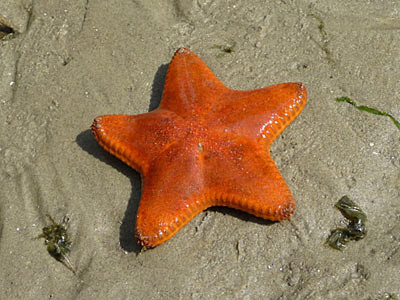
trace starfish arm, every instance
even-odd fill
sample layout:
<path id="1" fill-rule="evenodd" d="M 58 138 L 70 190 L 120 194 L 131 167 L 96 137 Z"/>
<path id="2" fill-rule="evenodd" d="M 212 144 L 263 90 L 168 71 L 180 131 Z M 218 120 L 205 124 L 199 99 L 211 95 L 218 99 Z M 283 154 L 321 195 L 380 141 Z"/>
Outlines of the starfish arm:
<path id="1" fill-rule="evenodd" d="M 212 148 L 208 149 L 204 146 L 205 176 L 206 180 L 205 184 L 208 190 L 208 197 L 214 199 L 214 205 L 226 206 L 244 211 L 262 218 L 274 221 L 286 219 L 294 212 L 295 204 L 292 194 L 273 161 L 269 153 L 253 141 L 248 141 L 241 139 L 225 138 L 225 148 L 221 150 Z"/>
<path id="2" fill-rule="evenodd" d="M 203 167 L 197 147 L 192 147 L 185 144 L 174 144 L 159 157 L 155 159 L 145 176 L 142 177 L 142 193 L 137 215 L 135 233 L 137 239 L 140 244 L 146 247 L 154 247 L 162 243 L 170 238 L 174 235 L 186 224 L 198 214 L 210 205 L 203 196 L 204 189 L 203 178 Z"/>
<path id="3" fill-rule="evenodd" d="M 150 162 L 164 150 L 176 141 L 184 132 L 174 129 L 178 127 L 179 121 L 174 113 L 158 109 L 152 112 L 135 116 L 131 115 L 108 115 L 97 117 L 91 127 L 95 137 L 99 144 L 106 150 L 133 168 L 142 173 L 148 169 Z"/>
<path id="4" fill-rule="evenodd" d="M 259 140 L 263 144 L 270 145 L 273 141 L 297 116 L 306 104 L 307 94 L 305 86 L 300 83 L 284 83 L 265 88 L 249 91 L 239 91 L 231 90 L 220 97 L 221 101 L 216 104 L 210 113 L 210 126 L 218 127 L 225 132 L 232 132 L 242 136 Z"/>
<path id="5" fill-rule="evenodd" d="M 198 119 L 204 117 L 206 113 L 214 104 L 218 100 L 220 95 L 228 90 L 203 61 L 195 54 L 186 48 L 181 48 L 176 51 L 174 56 L 169 65 L 160 107 L 166 109 L 173 111 L 178 115 L 185 118 L 194 118 Z"/>

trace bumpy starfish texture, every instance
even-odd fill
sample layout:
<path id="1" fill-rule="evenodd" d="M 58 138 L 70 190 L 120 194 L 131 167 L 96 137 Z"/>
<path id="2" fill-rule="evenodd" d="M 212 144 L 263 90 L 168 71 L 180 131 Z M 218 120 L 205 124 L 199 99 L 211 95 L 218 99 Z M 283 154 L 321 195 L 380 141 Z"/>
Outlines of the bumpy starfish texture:
<path id="1" fill-rule="evenodd" d="M 292 122 L 306 104 L 307 93 L 305 86 L 300 83 L 284 83 L 265 88 L 246 91 L 232 90 L 223 85 L 201 59 L 188 49 L 182 48 L 177 50 L 169 66 L 161 102 L 158 108 L 151 112 L 138 115 L 107 115 L 95 118 L 92 128 L 95 138 L 103 148 L 140 172 L 142 179 L 142 193 L 137 215 L 135 234 L 139 243 L 147 248 L 157 246 L 171 238 L 186 224 L 202 211 L 211 206 L 229 206 L 268 220 L 281 220 L 289 218 L 295 208 L 294 199 L 269 153 L 269 148 L 274 139 Z"/>

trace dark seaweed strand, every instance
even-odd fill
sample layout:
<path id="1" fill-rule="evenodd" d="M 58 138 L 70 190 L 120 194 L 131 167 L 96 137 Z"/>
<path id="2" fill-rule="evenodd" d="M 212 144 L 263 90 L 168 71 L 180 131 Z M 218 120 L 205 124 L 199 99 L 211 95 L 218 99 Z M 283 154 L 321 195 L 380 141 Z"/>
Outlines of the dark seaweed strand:
<path id="1" fill-rule="evenodd" d="M 353 100 L 346 96 L 345 96 L 334 99 L 338 102 L 345 102 L 352 105 L 353 106 L 357 109 L 363 111 L 373 114 L 378 115 L 389 117 L 398 129 L 400 130 L 400 122 L 398 121 L 391 115 L 389 113 L 378 110 L 377 109 L 362 105 L 357 105 Z"/>

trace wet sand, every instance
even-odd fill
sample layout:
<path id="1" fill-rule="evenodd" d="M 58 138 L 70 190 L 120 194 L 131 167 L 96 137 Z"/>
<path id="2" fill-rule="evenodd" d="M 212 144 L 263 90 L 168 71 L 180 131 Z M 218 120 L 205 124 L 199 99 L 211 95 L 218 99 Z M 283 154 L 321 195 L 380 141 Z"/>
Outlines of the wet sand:
<path id="1" fill-rule="evenodd" d="M 400 132 L 388 118 L 359 111 L 347 104 L 334 102 L 336 97 L 348 96 L 358 103 L 382 110 L 400 120 L 400 20 L 400 4 L 395 1 L 297 1 L 187 1 L 55 1 L 3 0 L 0 6 L 0 21 L 19 33 L 0 40 L 0 271 L 0 298 L 9 299 L 307 299 L 386 299 L 400 296 Z M 290 221 L 271 223 L 231 209 L 215 208 L 203 212 L 164 245 L 140 254 L 133 235 L 136 213 L 141 191 L 140 175 L 100 148 L 88 130 L 95 116 L 107 114 L 138 114 L 154 109 L 160 101 L 167 66 L 175 50 L 184 45 L 201 57 L 228 87 L 236 89 L 253 89 L 284 82 L 302 82 L 307 86 L 309 97 L 306 108 L 272 145 L 272 154 L 296 201 L 297 209 Z M 324 244 L 332 229 L 346 224 L 334 204 L 346 194 L 363 209 L 368 218 L 366 239 L 350 243 L 343 253 L 332 249 Z M 77 270 L 76 275 L 48 255 L 42 240 L 32 240 L 48 222 L 46 213 L 60 221 L 67 214 L 73 247 L 69 257 Z M 217 46 L 233 46 L 233 52 L 224 54 Z"/>

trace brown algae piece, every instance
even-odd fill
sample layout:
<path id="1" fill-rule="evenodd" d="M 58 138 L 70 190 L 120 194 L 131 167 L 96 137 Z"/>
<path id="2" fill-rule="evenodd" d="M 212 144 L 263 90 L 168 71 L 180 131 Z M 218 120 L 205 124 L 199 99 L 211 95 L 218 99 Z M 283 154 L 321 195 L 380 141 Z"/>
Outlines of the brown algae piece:
<path id="1" fill-rule="evenodd" d="M 45 215 L 50 219 L 51 224 L 42 228 L 42 233 L 33 239 L 45 238 L 44 244 L 47 246 L 47 250 L 50 255 L 58 261 L 62 263 L 70 270 L 74 273 L 76 272 L 69 259 L 68 255 L 71 250 L 72 243 L 71 242 L 67 230 L 68 217 L 64 217 L 61 223 L 57 223 L 50 215 Z"/>
<path id="2" fill-rule="evenodd" d="M 340 228 L 336 228 L 338 229 L 333 230 L 327 241 L 328 245 L 333 248 L 338 250 L 342 250 L 346 248 L 347 248 L 346 243 L 350 240 L 349 237 L 348 232 L 347 234 L 346 229 Z"/>
<path id="3" fill-rule="evenodd" d="M 351 240 L 359 240 L 364 238 L 367 232 L 365 223 L 368 218 L 358 205 L 347 197 L 348 196 L 343 196 L 335 205 L 341 212 L 344 217 L 350 221 L 346 228 L 337 228 L 331 231 L 331 234 L 328 238 L 327 242 L 329 246 L 333 248 L 338 250 L 342 250 L 346 248 L 346 244 Z"/>
<path id="4" fill-rule="evenodd" d="M 348 196 L 343 196 L 335 205 L 341 212 L 346 219 L 356 222 L 360 221 L 365 222 L 367 218 L 365 214 L 357 204 L 353 201 L 348 198 Z"/>
<path id="5" fill-rule="evenodd" d="M 7 35 L 12 34 L 10 35 L 15 34 L 15 33 L 14 29 L 6 25 L 5 23 L 1 22 L 1 18 L 0 20 L 0 40 L 6 37 Z"/>

